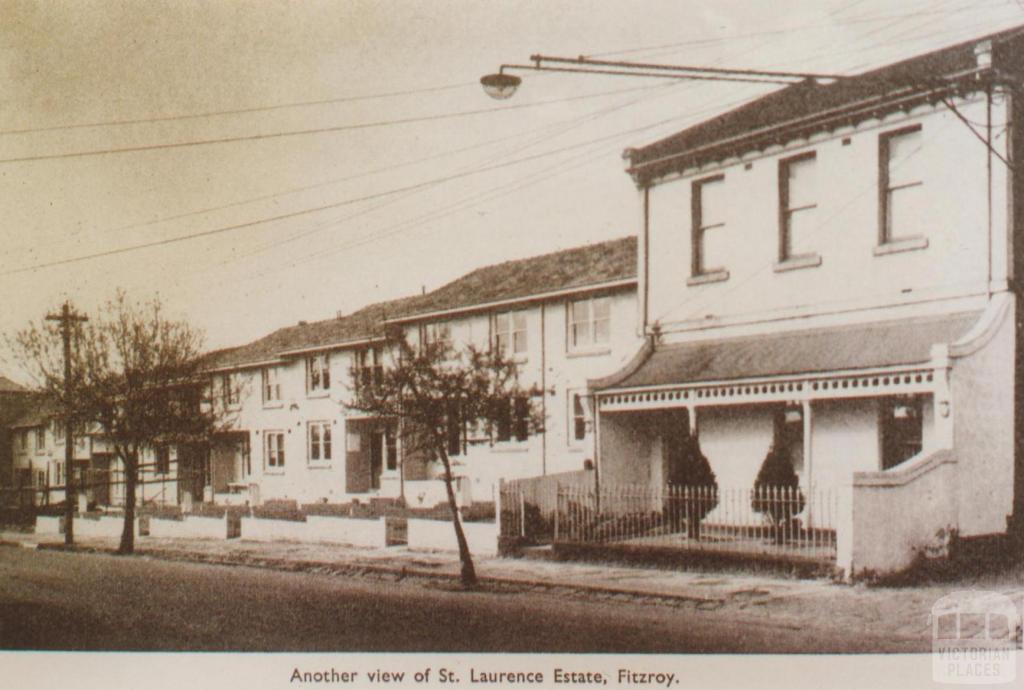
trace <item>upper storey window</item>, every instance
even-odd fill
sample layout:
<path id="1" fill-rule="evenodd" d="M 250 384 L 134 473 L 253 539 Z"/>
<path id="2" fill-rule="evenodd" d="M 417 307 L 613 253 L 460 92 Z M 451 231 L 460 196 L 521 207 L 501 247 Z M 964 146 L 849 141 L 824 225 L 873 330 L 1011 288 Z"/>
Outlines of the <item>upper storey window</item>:
<path id="1" fill-rule="evenodd" d="M 515 355 L 524 355 L 527 351 L 527 320 L 525 311 L 515 311 L 498 313 L 494 315 L 494 338 L 496 347 L 506 356 Z"/>
<path id="2" fill-rule="evenodd" d="M 926 247 L 928 243 L 921 234 L 920 218 L 924 217 L 924 164 L 923 157 L 919 155 L 923 142 L 921 126 L 916 125 L 880 135 L 879 143 L 879 245 L 884 248 L 887 244 L 909 249 Z"/>
<path id="3" fill-rule="evenodd" d="M 726 198 L 725 194 L 724 175 L 717 175 L 692 182 L 691 191 L 692 239 L 692 259 L 690 284 L 727 279 L 729 274 L 724 267 L 726 263 L 726 247 L 724 226 Z"/>
<path id="4" fill-rule="evenodd" d="M 779 219 L 780 223 L 779 254 L 780 268 L 814 265 L 820 263 L 816 233 L 816 212 L 818 199 L 816 157 L 815 152 L 808 152 L 779 161 Z"/>
<path id="5" fill-rule="evenodd" d="M 320 353 L 311 356 L 306 359 L 307 387 L 307 393 L 324 393 L 330 389 L 330 376 L 329 357 L 327 353 Z"/>

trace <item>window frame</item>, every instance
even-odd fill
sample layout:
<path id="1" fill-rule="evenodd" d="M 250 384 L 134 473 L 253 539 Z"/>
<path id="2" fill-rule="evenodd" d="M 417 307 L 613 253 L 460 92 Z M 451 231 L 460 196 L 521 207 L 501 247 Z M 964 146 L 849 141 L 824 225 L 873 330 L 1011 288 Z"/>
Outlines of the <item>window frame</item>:
<path id="1" fill-rule="evenodd" d="M 878 241 L 874 254 L 879 255 L 916 249 L 925 249 L 928 245 L 928 239 L 921 234 L 911 235 L 894 234 L 892 227 L 891 206 L 891 193 L 924 186 L 924 179 L 891 187 L 890 184 L 891 142 L 901 137 L 924 132 L 921 122 L 899 128 L 880 133 L 878 140 Z"/>
<path id="2" fill-rule="evenodd" d="M 704 188 L 714 184 L 724 184 L 725 176 L 723 172 L 715 175 L 708 176 L 691 182 L 691 274 L 687 284 L 692 285 L 727 280 L 729 276 L 728 270 L 723 266 L 711 267 L 705 265 L 705 259 L 704 236 L 707 232 L 725 227 L 725 221 L 704 225 L 704 207 L 703 192 Z"/>
<path id="3" fill-rule="evenodd" d="M 282 430 L 265 430 L 263 433 L 263 465 L 264 473 L 269 474 L 283 474 L 285 471 L 286 455 L 284 438 L 286 433 Z M 271 443 L 271 439 L 277 439 L 276 444 Z M 277 448 L 271 448 L 273 444 Z"/>
<path id="4" fill-rule="evenodd" d="M 332 422 L 325 420 L 307 421 L 306 431 L 307 464 L 311 466 L 330 466 L 333 460 L 333 443 Z M 319 429 L 319 437 L 315 445 L 313 439 L 314 429 Z M 318 457 L 314 457 L 314 449 Z"/>
<path id="5" fill-rule="evenodd" d="M 586 408 L 583 401 L 585 396 L 579 389 L 567 389 L 567 444 L 571 447 L 577 447 L 585 443 L 588 433 Z M 579 432 L 582 427 L 582 436 Z"/>
<path id="6" fill-rule="evenodd" d="M 166 445 L 159 445 L 153 448 L 154 460 L 154 474 L 167 476 L 166 475 L 170 474 L 170 447 Z"/>
<path id="7" fill-rule="evenodd" d="M 383 345 L 374 345 L 357 350 L 355 356 L 357 385 L 380 385 L 383 379 Z"/>
<path id="8" fill-rule="evenodd" d="M 566 311 L 566 335 L 567 353 L 572 354 L 590 354 L 609 352 L 611 345 L 612 301 L 611 295 L 590 295 L 576 299 L 567 300 Z M 599 319 L 595 318 L 595 303 L 602 301 L 607 305 L 607 318 L 600 321 L 607 320 L 606 339 L 597 343 L 597 324 Z M 587 310 L 586 321 L 575 321 L 575 305 L 586 303 Z M 587 332 L 587 341 L 583 344 L 576 341 L 577 331 L 574 327 L 578 324 L 584 324 Z"/>
<path id="9" fill-rule="evenodd" d="M 423 324 L 421 331 L 422 340 L 426 344 L 442 341 L 451 343 L 452 322 L 448 320 L 442 320 L 440 321 L 433 321 Z"/>
<path id="10" fill-rule="evenodd" d="M 792 218 L 798 213 L 812 211 L 818 209 L 818 202 L 794 207 L 790 205 L 790 172 L 794 165 L 810 161 L 814 161 L 816 174 L 817 154 L 816 150 L 810 150 L 778 160 L 778 212 L 779 232 L 778 261 L 775 266 L 776 271 L 816 266 L 821 264 L 820 253 L 816 251 L 800 253 L 794 253 L 792 245 Z"/>
<path id="11" fill-rule="evenodd" d="M 331 385 L 330 368 L 330 352 L 318 352 L 305 357 L 306 381 L 306 391 L 308 396 L 321 396 L 329 394 Z"/>
<path id="12" fill-rule="evenodd" d="M 280 406 L 282 402 L 280 372 L 280 366 L 269 366 L 263 368 L 261 373 L 262 393 L 263 406 Z M 275 395 L 269 395 L 272 388 Z"/>
<path id="13" fill-rule="evenodd" d="M 500 349 L 503 355 L 518 360 L 523 360 L 527 357 L 529 348 L 529 331 L 527 313 L 527 309 L 515 309 L 495 312 L 492 316 L 492 343 L 494 347 Z M 503 318 L 507 319 L 507 328 L 503 329 L 499 328 L 499 320 Z M 517 316 L 522 318 L 522 328 L 517 328 L 516 323 Z M 522 348 L 517 347 L 521 342 Z M 511 349 L 507 346 L 511 342 Z"/>
<path id="14" fill-rule="evenodd" d="M 239 406 L 240 402 L 239 396 L 240 388 L 237 384 L 237 375 L 233 372 L 230 372 L 221 374 L 221 398 L 223 405 L 227 408 L 234 408 Z"/>
<path id="15" fill-rule="evenodd" d="M 46 433 L 45 426 L 35 427 L 35 451 L 38 455 L 44 453 L 46 449 Z"/>

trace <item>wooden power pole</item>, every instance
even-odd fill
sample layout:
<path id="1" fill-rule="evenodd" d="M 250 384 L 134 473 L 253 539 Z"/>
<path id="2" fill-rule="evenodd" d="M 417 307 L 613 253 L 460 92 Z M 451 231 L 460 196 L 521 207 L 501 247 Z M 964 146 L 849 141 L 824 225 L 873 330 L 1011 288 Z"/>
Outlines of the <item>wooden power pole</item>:
<path id="1" fill-rule="evenodd" d="M 63 344 L 64 373 L 65 423 L 65 544 L 70 545 L 74 543 L 73 523 L 77 500 L 77 495 L 74 465 L 73 432 L 73 389 L 71 355 L 71 342 L 74 322 L 87 322 L 87 317 L 79 315 L 73 311 L 68 302 L 64 302 L 60 314 L 49 314 L 45 320 L 59 322 Z"/>

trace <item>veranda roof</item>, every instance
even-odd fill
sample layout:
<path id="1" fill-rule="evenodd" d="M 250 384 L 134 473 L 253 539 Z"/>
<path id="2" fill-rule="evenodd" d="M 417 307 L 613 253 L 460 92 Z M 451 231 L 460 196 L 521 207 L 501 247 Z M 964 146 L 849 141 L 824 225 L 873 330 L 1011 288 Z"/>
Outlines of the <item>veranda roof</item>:
<path id="1" fill-rule="evenodd" d="M 647 357 L 604 379 L 590 381 L 592 389 L 603 391 L 708 382 L 879 368 L 927 363 L 932 345 L 955 342 L 981 318 L 980 310 L 961 313 L 796 331 L 765 335 L 709 340 L 656 347 Z"/>

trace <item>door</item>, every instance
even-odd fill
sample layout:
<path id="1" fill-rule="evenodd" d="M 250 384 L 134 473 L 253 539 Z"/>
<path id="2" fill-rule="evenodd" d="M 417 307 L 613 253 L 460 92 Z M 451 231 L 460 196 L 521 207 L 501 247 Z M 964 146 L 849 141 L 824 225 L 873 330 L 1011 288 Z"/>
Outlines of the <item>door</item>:
<path id="1" fill-rule="evenodd" d="M 370 484 L 372 489 L 379 489 L 385 449 L 385 436 L 382 432 L 376 431 L 370 434 Z"/>

